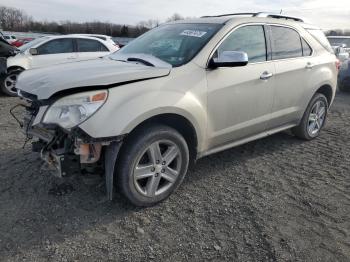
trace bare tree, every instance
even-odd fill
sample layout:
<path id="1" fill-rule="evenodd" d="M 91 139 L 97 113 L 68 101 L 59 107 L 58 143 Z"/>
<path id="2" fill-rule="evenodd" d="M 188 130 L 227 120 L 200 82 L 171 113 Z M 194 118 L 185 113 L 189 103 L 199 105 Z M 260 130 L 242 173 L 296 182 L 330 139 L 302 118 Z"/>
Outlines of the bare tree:
<path id="1" fill-rule="evenodd" d="M 172 16 L 167 19 L 167 22 L 175 21 L 179 20 L 183 20 L 184 18 L 184 17 L 177 13 L 174 13 Z"/>

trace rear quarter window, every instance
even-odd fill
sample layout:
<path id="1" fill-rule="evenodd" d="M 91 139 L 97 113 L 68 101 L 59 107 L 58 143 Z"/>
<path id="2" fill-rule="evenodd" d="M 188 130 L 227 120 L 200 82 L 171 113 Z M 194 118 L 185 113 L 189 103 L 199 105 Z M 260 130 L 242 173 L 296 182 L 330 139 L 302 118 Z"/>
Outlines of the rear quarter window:
<path id="1" fill-rule="evenodd" d="M 312 50 L 312 49 L 308 43 L 303 39 L 302 40 L 303 56 L 311 56 L 313 51 Z"/>

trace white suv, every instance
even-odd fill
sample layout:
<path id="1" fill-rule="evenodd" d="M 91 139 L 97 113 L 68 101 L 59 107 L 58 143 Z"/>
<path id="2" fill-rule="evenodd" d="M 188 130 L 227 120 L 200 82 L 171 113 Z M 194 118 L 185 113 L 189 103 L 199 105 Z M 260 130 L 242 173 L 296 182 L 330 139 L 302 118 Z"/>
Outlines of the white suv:
<path id="1" fill-rule="evenodd" d="M 24 70 L 45 67 L 52 65 L 63 63 L 86 60 L 93 59 L 107 55 L 120 49 L 114 42 L 106 41 L 99 38 L 93 37 L 74 35 L 65 35 L 63 36 L 50 36 L 39 38 L 20 47 L 19 48 L 19 53 L 15 56 L 8 58 L 7 62 L 8 74 L 1 82 L 1 88 L 4 93 L 8 95 L 16 95 L 16 91 L 15 87 L 18 75 L 20 73 Z"/>
<path id="2" fill-rule="evenodd" d="M 41 153 L 42 158 L 55 167 L 59 176 L 66 176 L 81 169 L 104 170 L 106 181 L 108 198 L 112 199 L 114 182 L 118 185 L 124 196 L 136 206 L 149 206 L 165 199 L 180 185 L 186 175 L 189 164 L 199 158 L 291 128 L 297 137 L 307 140 L 316 138 L 325 124 L 328 110 L 333 101 L 337 84 L 337 60 L 328 41 L 320 29 L 304 23 L 301 19 L 259 13 L 240 15 L 236 14 L 169 23 L 158 27 L 138 38 L 116 53 L 101 59 L 55 66 L 26 72 L 20 75 L 17 85 L 19 96 L 27 101 L 23 128 L 29 138 L 36 138 L 32 149 Z"/>

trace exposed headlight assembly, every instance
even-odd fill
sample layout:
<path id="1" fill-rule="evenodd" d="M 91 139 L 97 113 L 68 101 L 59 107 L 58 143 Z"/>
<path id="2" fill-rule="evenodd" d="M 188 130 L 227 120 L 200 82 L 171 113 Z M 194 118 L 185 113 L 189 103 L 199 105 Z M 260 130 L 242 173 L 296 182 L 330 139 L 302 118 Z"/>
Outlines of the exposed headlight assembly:
<path id="1" fill-rule="evenodd" d="M 70 129 L 80 124 L 86 120 L 90 117 L 104 104 L 107 99 L 108 95 L 108 90 L 98 91 L 80 93 L 65 97 L 60 99 L 50 106 L 45 115 L 43 119 L 43 123 L 48 124 L 56 124 L 60 126 L 65 129 Z"/>

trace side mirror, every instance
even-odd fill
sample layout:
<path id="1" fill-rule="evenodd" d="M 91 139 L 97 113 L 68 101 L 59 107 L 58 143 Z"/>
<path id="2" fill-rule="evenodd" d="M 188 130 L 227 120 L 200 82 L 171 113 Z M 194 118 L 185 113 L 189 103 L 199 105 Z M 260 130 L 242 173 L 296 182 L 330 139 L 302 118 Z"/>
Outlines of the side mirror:
<path id="1" fill-rule="evenodd" d="M 342 44 L 341 47 L 343 48 L 347 48 L 347 45 L 346 44 Z"/>
<path id="2" fill-rule="evenodd" d="M 35 48 L 30 48 L 29 51 L 30 54 L 34 56 L 39 54 L 38 50 Z"/>
<path id="3" fill-rule="evenodd" d="M 212 58 L 209 63 L 209 67 L 211 68 L 226 67 L 237 67 L 246 66 L 248 63 L 248 57 L 247 53 L 243 52 L 235 51 L 225 51 L 221 53 L 220 52 L 217 58 Z"/>

